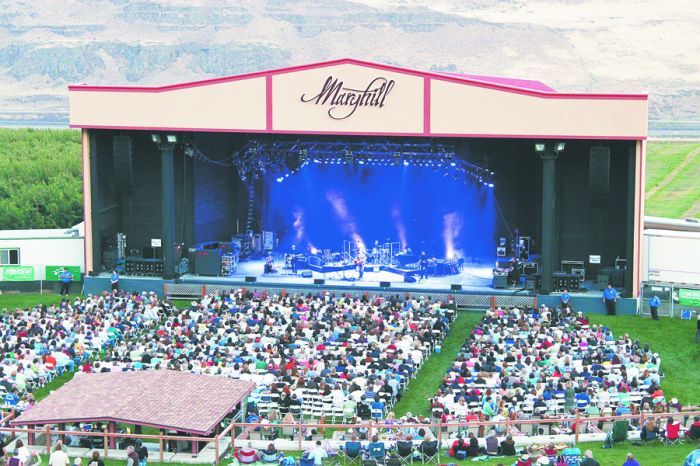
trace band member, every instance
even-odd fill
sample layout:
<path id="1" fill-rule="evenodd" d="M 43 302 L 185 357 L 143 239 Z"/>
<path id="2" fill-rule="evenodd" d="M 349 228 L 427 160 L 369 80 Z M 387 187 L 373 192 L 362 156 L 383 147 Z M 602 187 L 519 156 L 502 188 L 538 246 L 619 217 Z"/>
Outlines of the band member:
<path id="1" fill-rule="evenodd" d="M 264 268 L 264 273 L 266 274 L 275 272 L 274 271 L 274 262 L 271 253 L 268 253 L 266 260 L 266 262 Z"/>
<path id="2" fill-rule="evenodd" d="M 364 248 L 358 248 L 358 252 L 355 261 L 356 268 L 358 272 L 358 278 L 361 279 L 363 278 L 365 262 L 366 262 L 366 257 L 365 253 Z"/>
<path id="3" fill-rule="evenodd" d="M 421 252 L 420 259 L 420 278 L 423 279 L 423 278 L 427 279 L 428 277 L 428 257 L 426 253 L 425 252 Z"/>
<path id="4" fill-rule="evenodd" d="M 374 245 L 371 251 L 372 260 L 375 264 L 379 262 L 379 241 L 375 239 Z"/>
<path id="5" fill-rule="evenodd" d="M 290 263 L 293 275 L 297 273 L 297 265 L 296 246 L 292 244 L 291 248 L 291 252 Z"/>

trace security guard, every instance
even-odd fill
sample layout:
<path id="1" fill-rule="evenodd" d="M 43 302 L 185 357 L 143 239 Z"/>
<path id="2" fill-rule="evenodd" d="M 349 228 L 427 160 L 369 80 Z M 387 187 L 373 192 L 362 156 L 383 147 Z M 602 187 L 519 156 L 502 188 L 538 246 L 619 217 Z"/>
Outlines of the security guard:
<path id="1" fill-rule="evenodd" d="M 567 289 L 564 289 L 563 292 L 560 297 L 560 301 L 561 301 L 560 305 L 561 309 L 564 309 L 569 306 L 571 297 Z"/>
<path id="2" fill-rule="evenodd" d="M 74 276 L 69 272 L 67 268 L 64 267 L 62 272 L 60 273 L 59 277 L 61 284 L 61 289 L 60 294 L 68 296 L 70 289 L 70 285 Z"/>
<path id="3" fill-rule="evenodd" d="M 651 315 L 653 320 L 659 320 L 658 315 L 658 307 L 659 307 L 661 303 L 660 298 L 655 294 L 657 293 L 652 293 L 652 294 L 649 300 L 649 304 Z"/>
<path id="4" fill-rule="evenodd" d="M 119 278 L 120 280 L 119 274 L 115 271 L 117 270 L 113 270 L 110 279 L 112 292 L 119 289 Z"/>
<path id="5" fill-rule="evenodd" d="M 607 315 L 616 315 L 616 306 L 617 292 L 609 283 L 603 292 L 603 301 L 605 304 L 607 312 Z"/>

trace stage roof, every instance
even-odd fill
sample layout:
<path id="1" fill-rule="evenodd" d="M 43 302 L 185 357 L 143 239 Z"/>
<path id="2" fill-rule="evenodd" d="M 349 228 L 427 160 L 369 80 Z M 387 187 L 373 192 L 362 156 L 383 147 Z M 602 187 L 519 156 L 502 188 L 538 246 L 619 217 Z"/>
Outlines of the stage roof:
<path id="1" fill-rule="evenodd" d="M 70 126 L 83 128 L 305 134 L 341 134 L 399 136 L 597 139 L 645 139 L 647 134 L 648 95 L 643 94 L 569 93 L 556 91 L 540 81 L 442 72 L 428 72 L 346 58 L 319 63 L 198 81 L 154 87 L 140 86 L 98 86 L 83 84 L 69 86 Z"/>
<path id="2" fill-rule="evenodd" d="M 132 372 L 112 372 L 92 374 L 79 374 L 70 381 L 12 421 L 12 425 L 37 425 L 79 422 L 111 421 L 148 426 L 200 435 L 210 434 L 217 424 L 243 400 L 248 396 L 255 386 L 254 382 L 234 380 L 218 377 L 166 370 L 147 370 Z"/>

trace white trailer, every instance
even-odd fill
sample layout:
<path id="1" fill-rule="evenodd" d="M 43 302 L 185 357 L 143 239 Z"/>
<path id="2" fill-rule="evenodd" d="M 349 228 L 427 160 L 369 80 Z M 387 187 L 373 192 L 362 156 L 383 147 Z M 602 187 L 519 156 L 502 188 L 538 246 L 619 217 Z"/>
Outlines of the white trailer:
<path id="1" fill-rule="evenodd" d="M 674 284 L 695 287 L 700 287 L 700 223 L 692 219 L 686 220 L 665 219 L 653 217 L 645 217 L 645 227 L 643 241 L 644 252 L 643 257 L 643 281 L 650 283 Z"/>

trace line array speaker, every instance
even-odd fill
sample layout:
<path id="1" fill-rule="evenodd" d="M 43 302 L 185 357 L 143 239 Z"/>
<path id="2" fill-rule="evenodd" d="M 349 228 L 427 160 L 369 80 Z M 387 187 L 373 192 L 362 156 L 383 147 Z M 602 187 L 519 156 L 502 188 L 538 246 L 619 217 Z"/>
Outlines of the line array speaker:
<path id="1" fill-rule="evenodd" d="M 132 145 L 132 141 L 130 136 L 113 136 L 113 161 L 114 177 L 117 189 L 123 192 L 133 192 L 135 186 L 133 168 Z"/>

